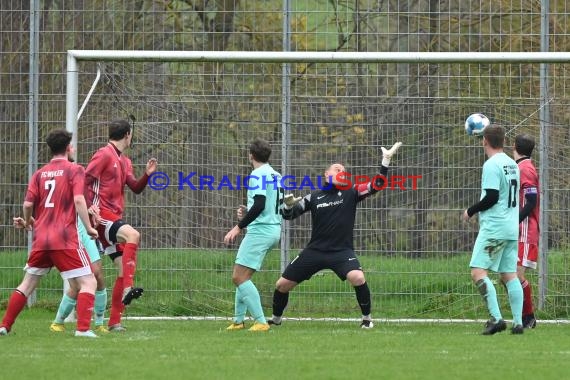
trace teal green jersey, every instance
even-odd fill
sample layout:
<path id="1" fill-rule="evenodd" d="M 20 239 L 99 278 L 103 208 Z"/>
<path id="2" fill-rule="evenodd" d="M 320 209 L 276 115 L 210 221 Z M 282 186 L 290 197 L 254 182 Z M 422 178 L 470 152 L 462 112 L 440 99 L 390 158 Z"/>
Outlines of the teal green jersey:
<path id="1" fill-rule="evenodd" d="M 520 175 L 517 163 L 504 153 L 497 153 L 491 157 L 484 163 L 482 173 L 482 189 L 481 200 L 485 195 L 485 189 L 494 189 L 499 191 L 499 199 L 497 203 L 487 210 L 480 212 L 479 219 L 480 229 L 478 234 L 482 234 L 486 238 L 492 238 L 510 240 L 518 240 L 519 216 L 519 211 L 518 198 L 520 183 Z"/>
<path id="2" fill-rule="evenodd" d="M 250 228 L 256 225 L 277 224 L 281 225 L 282 218 L 279 212 L 280 204 L 282 197 L 282 189 L 280 188 L 281 180 L 281 175 L 268 164 L 265 164 L 252 171 L 248 182 L 247 201 L 247 209 L 249 210 L 253 204 L 255 195 L 263 195 L 266 197 L 264 210 L 249 226 Z"/>

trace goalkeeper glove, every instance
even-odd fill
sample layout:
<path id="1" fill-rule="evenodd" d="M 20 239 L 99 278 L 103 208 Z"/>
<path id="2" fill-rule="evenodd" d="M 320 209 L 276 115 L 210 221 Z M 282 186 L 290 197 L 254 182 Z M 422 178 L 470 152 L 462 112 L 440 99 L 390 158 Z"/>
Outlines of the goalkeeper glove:
<path id="1" fill-rule="evenodd" d="M 382 166 L 388 167 L 390 163 L 391 158 L 397 151 L 402 144 L 402 142 L 396 142 L 389 150 L 384 147 L 381 147 L 382 153 L 383 155 Z"/>
<path id="2" fill-rule="evenodd" d="M 303 197 L 296 197 L 292 194 L 288 194 L 284 197 L 283 201 L 285 209 L 289 210 L 290 209 L 294 207 L 302 198 Z"/>

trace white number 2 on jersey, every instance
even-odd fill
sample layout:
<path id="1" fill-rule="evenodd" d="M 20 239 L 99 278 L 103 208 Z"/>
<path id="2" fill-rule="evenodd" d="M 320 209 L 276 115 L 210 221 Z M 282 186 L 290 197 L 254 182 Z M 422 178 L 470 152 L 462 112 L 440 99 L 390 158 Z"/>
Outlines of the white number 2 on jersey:
<path id="1" fill-rule="evenodd" d="M 49 190 L 48 196 L 47 196 L 44 207 L 47 208 L 53 208 L 55 204 L 51 202 L 51 200 L 55 187 L 56 182 L 55 179 L 51 179 L 46 181 L 44 186 L 46 190 Z"/>

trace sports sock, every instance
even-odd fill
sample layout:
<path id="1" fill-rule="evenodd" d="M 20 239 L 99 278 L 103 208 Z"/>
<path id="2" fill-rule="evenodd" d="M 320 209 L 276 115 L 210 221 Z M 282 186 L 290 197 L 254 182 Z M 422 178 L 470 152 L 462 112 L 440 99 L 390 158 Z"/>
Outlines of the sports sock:
<path id="1" fill-rule="evenodd" d="M 286 307 L 288 303 L 289 296 L 289 292 L 285 293 L 281 293 L 276 288 L 274 291 L 273 297 L 272 312 L 274 317 L 273 320 L 278 323 L 281 321 L 275 321 L 275 317 L 281 318 Z"/>
<path id="2" fill-rule="evenodd" d="M 2 321 L 1 326 L 5 327 L 9 332 L 16 319 L 25 306 L 27 301 L 27 297 L 23 293 L 16 289 L 12 294 L 9 300 L 7 308 Z"/>
<path id="3" fill-rule="evenodd" d="M 531 284 L 526 280 L 522 281 L 521 280 L 521 284 L 523 292 L 523 304 L 522 315 L 529 315 L 533 314 L 534 311 L 532 299 L 532 293 Z"/>
<path id="4" fill-rule="evenodd" d="M 107 303 L 107 289 L 97 290 L 95 293 L 94 309 L 95 319 L 95 326 L 99 326 L 104 324 L 104 314 L 106 309 Z"/>
<path id="5" fill-rule="evenodd" d="M 488 277 L 486 277 L 476 282 L 476 285 L 485 302 L 488 309 L 490 315 L 497 321 L 503 318 L 502 317 L 498 304 L 496 290 L 494 286 Z"/>
<path id="6" fill-rule="evenodd" d="M 63 324 L 65 319 L 71 314 L 76 305 L 76 300 L 71 298 L 66 294 L 64 294 L 61 300 L 54 322 L 55 323 Z"/>
<path id="7" fill-rule="evenodd" d="M 77 317 L 77 331 L 86 331 L 90 329 L 91 316 L 93 312 L 94 304 L 94 294 L 83 292 L 79 292 L 77 299 L 77 305 L 76 309 Z"/>
<path id="8" fill-rule="evenodd" d="M 371 296 L 369 288 L 366 282 L 364 284 L 354 287 L 356 295 L 357 300 L 362 312 L 362 316 L 369 316 L 371 311 Z"/>
<path id="9" fill-rule="evenodd" d="M 235 296 L 235 306 L 234 323 L 238 324 L 243 322 L 245 318 L 245 315 L 247 311 L 247 305 L 243 302 L 242 298 L 242 294 L 239 287 L 236 287 Z"/>
<path id="10" fill-rule="evenodd" d="M 123 287 L 126 288 L 133 287 L 134 281 L 134 277 L 136 269 L 136 258 L 138 245 L 134 243 L 125 243 L 122 257 L 123 273 Z"/>
<path id="11" fill-rule="evenodd" d="M 123 277 L 117 277 L 114 285 L 112 293 L 111 308 L 109 318 L 108 325 L 111 326 L 121 323 L 121 317 L 125 307 L 122 302 L 123 292 Z"/>
<path id="12" fill-rule="evenodd" d="M 260 323 L 266 324 L 267 322 L 264 315 L 258 290 L 255 286 L 251 280 L 248 280 L 238 286 L 241 296 L 242 301 L 246 306 L 253 318 Z"/>
<path id="13" fill-rule="evenodd" d="M 507 282 L 506 286 L 508 293 L 509 301 L 513 317 L 513 325 L 522 325 L 523 294 L 523 290 L 520 282 L 516 277 Z"/>

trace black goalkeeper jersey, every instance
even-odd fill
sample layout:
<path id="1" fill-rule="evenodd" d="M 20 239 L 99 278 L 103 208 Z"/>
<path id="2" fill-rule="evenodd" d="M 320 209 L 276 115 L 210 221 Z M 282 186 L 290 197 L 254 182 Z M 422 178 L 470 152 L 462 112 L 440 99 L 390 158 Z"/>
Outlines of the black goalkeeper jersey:
<path id="1" fill-rule="evenodd" d="M 282 209 L 281 212 L 285 220 L 292 220 L 310 210 L 312 218 L 312 231 L 310 241 L 306 247 L 322 251 L 332 251 L 353 250 L 353 236 L 356 210 L 358 202 L 377 192 L 371 183 L 364 183 L 345 190 L 334 188 L 323 190 L 317 190 L 306 196 L 290 210 Z M 380 174 L 384 177 L 387 173 L 387 167 L 382 167 Z M 380 179 L 377 188 L 382 188 L 384 179 Z"/>

